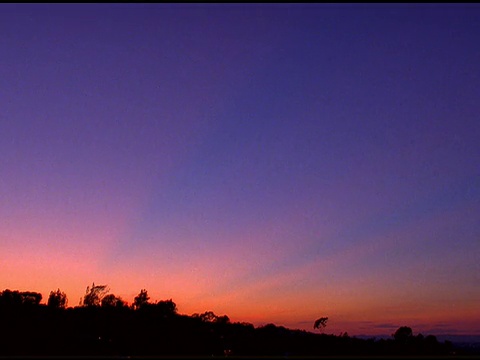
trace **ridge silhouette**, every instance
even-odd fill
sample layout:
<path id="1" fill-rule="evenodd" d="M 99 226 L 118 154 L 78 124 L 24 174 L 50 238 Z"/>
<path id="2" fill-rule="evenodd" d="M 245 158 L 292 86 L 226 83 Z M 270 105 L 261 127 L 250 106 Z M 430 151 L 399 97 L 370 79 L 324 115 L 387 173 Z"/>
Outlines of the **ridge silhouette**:
<path id="1" fill-rule="evenodd" d="M 451 342 L 439 343 L 434 335 L 424 336 L 420 334 L 414 336 L 411 328 L 402 325 L 388 340 L 359 339 L 344 333 L 339 336 L 290 329 L 272 324 L 257 327 L 245 322 L 231 322 L 227 315 L 219 316 L 210 311 L 189 316 L 178 313 L 176 303 L 171 299 L 151 302 L 147 290 L 142 289 L 131 305 L 116 295 L 110 294 L 107 285 L 93 285 L 86 288 L 86 293 L 78 306 L 68 307 L 67 295 L 59 289 L 50 292 L 46 304 L 41 304 L 42 294 L 30 291 L 24 292 L 6 289 L 0 292 L 0 356 L 193 356 L 324 356 L 341 355 L 345 356 L 444 355 L 451 354 L 453 350 Z M 325 328 L 328 318 L 322 317 L 313 322 L 314 328 Z"/>

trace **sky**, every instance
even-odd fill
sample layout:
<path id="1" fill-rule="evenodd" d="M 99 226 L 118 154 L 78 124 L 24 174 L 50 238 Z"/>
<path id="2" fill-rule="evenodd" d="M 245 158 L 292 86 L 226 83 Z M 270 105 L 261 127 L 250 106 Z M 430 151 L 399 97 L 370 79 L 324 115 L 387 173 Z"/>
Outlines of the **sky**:
<path id="1" fill-rule="evenodd" d="M 313 331 L 313 321 L 328 315 L 326 333 L 391 334 L 400 326 L 409 325 L 415 333 L 450 334 L 480 334 L 480 50 L 480 6 L 476 4 L 233 4 L 0 4 L 0 289 L 41 291 L 45 301 L 50 291 L 59 288 L 67 294 L 70 306 L 77 306 L 88 284 L 107 284 L 112 292 L 130 302 L 144 288 L 153 300 L 173 299 L 182 315 L 210 311 L 259 326 L 269 323 Z"/>

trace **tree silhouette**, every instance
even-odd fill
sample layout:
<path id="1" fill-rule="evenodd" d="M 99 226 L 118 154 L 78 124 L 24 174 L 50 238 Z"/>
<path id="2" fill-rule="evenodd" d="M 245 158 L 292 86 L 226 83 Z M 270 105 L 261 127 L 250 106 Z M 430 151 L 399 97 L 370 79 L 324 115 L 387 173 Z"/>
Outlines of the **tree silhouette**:
<path id="1" fill-rule="evenodd" d="M 206 311 L 205 313 L 199 314 L 196 313 L 192 315 L 192 317 L 197 318 L 198 318 L 203 322 L 212 323 L 217 321 L 218 317 L 218 316 L 213 313 L 215 312 L 210 311 Z"/>
<path id="2" fill-rule="evenodd" d="M 16 290 L 14 291 L 7 289 L 6 289 L 0 293 L 0 305 L 5 306 L 11 307 L 12 306 L 18 306 L 22 305 L 22 296 L 21 296 L 19 291 Z"/>
<path id="3" fill-rule="evenodd" d="M 406 343 L 408 339 L 412 337 L 413 335 L 412 329 L 411 328 L 406 326 L 401 326 L 403 327 L 398 328 L 394 334 L 392 336 L 394 337 L 395 341 L 402 343 Z"/>
<path id="4" fill-rule="evenodd" d="M 13 291 L 6 289 L 0 293 L 0 304 L 4 306 L 11 306 L 34 305 L 39 305 L 42 298 L 42 294 L 35 292 L 25 291 L 27 292 L 20 292 L 17 290 Z"/>
<path id="5" fill-rule="evenodd" d="M 148 301 L 150 298 L 146 289 L 141 289 L 140 293 L 135 297 L 133 302 L 132 307 L 136 310 L 141 308 L 148 304 L 149 304 Z"/>
<path id="6" fill-rule="evenodd" d="M 322 317 L 318 319 L 314 322 L 313 328 L 316 329 L 325 328 L 326 326 L 327 320 L 328 322 L 328 317 Z"/>
<path id="7" fill-rule="evenodd" d="M 62 356 L 151 357 L 198 356 L 202 357 L 238 355 L 243 356 L 273 356 L 278 357 L 293 356 L 322 357 L 351 355 L 383 357 L 399 355 L 403 356 L 420 355 L 446 355 L 458 350 L 450 343 L 441 343 L 432 335 L 424 336 L 420 334 L 413 336 L 411 328 L 404 326 L 398 329 L 391 339 L 369 340 L 353 338 L 344 333 L 339 336 L 315 333 L 302 330 L 293 330 L 272 324 L 256 327 L 247 323 L 231 323 L 227 315 L 218 316 L 211 311 L 189 316 L 178 314 L 176 305 L 172 299 L 149 303 L 147 291 L 143 289 L 136 298 L 135 306 L 130 307 L 118 296 L 108 294 L 106 285 L 93 285 L 87 289 L 82 306 L 66 309 L 66 295 L 59 289 L 51 292 L 46 306 L 40 305 L 41 293 L 6 290 L 0 292 L 0 358 L 22 356 Z M 322 329 L 326 326 L 328 318 L 323 316 L 314 322 L 314 329 Z M 146 307 L 139 312 L 135 309 Z"/>
<path id="8" fill-rule="evenodd" d="M 32 292 L 26 291 L 28 292 L 20 292 L 20 294 L 23 306 L 24 305 L 39 305 L 42 298 L 42 294 L 36 292 Z"/>
<path id="9" fill-rule="evenodd" d="M 101 301 L 101 306 L 104 307 L 123 307 L 127 306 L 126 302 L 121 299 L 121 298 L 116 296 L 113 294 L 108 294 L 103 297 Z"/>
<path id="10" fill-rule="evenodd" d="M 230 318 L 226 315 L 222 315 L 224 316 L 218 316 L 216 320 L 216 323 L 221 324 L 229 324 L 230 322 Z"/>
<path id="11" fill-rule="evenodd" d="M 196 313 L 192 314 L 192 318 L 198 319 L 206 323 L 227 324 L 231 323 L 230 322 L 230 318 L 226 315 L 221 316 L 217 316 L 214 312 L 210 311 L 207 311 L 201 314 Z"/>
<path id="12" fill-rule="evenodd" d="M 86 290 L 86 294 L 84 295 L 83 302 L 83 306 L 91 307 L 94 306 L 100 306 L 103 298 L 108 292 L 109 290 L 106 285 L 96 285 L 92 282 L 92 287 L 87 286 Z"/>
<path id="13" fill-rule="evenodd" d="M 155 305 L 160 314 L 164 316 L 171 316 L 176 314 L 177 312 L 177 308 L 176 304 L 170 299 L 168 300 L 163 300 L 156 303 Z"/>
<path id="14" fill-rule="evenodd" d="M 67 297 L 65 293 L 60 291 L 60 289 L 55 290 L 57 291 L 51 291 L 47 302 L 47 306 L 54 308 L 62 308 L 62 309 L 66 308 L 66 307 L 68 303 Z"/>

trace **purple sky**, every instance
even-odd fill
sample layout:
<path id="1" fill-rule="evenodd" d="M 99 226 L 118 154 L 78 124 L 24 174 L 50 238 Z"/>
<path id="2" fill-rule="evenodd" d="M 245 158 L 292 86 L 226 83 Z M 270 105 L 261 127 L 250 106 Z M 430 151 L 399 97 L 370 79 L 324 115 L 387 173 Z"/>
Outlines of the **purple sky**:
<path id="1" fill-rule="evenodd" d="M 154 299 L 173 298 L 183 314 L 209 310 L 258 325 L 268 323 L 311 329 L 314 319 L 327 315 L 331 332 L 384 333 L 406 324 L 418 331 L 480 333 L 480 51 L 480 5 L 358 4 L 265 5 L 123 4 L 1 4 L 0 15 L 0 288 L 38 290 L 45 295 L 59 287 L 66 292 L 73 307 L 91 282 L 110 284 L 112 291 L 129 301 L 144 287 Z"/>

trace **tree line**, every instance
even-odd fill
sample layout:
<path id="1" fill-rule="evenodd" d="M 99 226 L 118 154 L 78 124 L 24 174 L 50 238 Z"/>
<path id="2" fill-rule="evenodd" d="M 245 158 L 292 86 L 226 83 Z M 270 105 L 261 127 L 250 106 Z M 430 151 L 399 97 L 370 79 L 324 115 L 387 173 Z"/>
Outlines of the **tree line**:
<path id="1" fill-rule="evenodd" d="M 142 289 L 130 305 L 125 300 L 111 293 L 106 285 L 93 285 L 88 287 L 78 306 L 68 307 L 67 295 L 59 289 L 51 291 L 45 304 L 41 303 L 42 295 L 38 292 L 5 290 L 0 293 L 0 356 L 40 356 L 44 355 L 65 356 L 206 356 L 303 356 L 362 355 L 366 356 L 421 355 L 445 355 L 454 351 L 450 342 L 439 343 L 434 335 L 414 335 L 410 327 L 401 327 L 387 340 L 359 339 L 344 333 L 339 336 L 290 329 L 272 324 L 257 327 L 245 322 L 231 322 L 227 315 L 217 315 L 211 311 L 189 315 L 179 314 L 175 302 L 171 299 L 151 302 L 147 289 Z M 326 328 L 328 317 L 322 317 L 312 322 L 314 330 Z"/>

